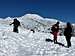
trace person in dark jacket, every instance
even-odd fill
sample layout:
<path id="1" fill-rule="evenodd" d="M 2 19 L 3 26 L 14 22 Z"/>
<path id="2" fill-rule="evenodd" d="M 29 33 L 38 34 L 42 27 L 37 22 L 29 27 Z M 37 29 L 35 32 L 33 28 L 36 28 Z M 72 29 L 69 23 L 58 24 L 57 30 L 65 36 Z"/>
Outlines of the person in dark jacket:
<path id="1" fill-rule="evenodd" d="M 64 34 L 66 38 L 67 44 L 68 49 L 70 46 L 71 48 L 71 40 L 70 42 L 71 38 L 72 34 L 71 35 L 72 31 L 72 27 L 70 23 L 71 22 L 67 22 L 67 25 L 65 29 L 64 30 Z"/>
<path id="2" fill-rule="evenodd" d="M 13 32 L 19 33 L 18 32 L 18 26 L 20 26 L 20 22 L 16 19 L 14 19 L 14 20 L 10 25 L 14 24 L 13 25 L 14 27 L 13 28 Z"/>
<path id="3" fill-rule="evenodd" d="M 57 43 L 57 35 L 59 31 L 59 22 L 58 22 L 52 26 L 51 31 L 52 29 L 52 33 L 54 36 L 54 43 Z"/>

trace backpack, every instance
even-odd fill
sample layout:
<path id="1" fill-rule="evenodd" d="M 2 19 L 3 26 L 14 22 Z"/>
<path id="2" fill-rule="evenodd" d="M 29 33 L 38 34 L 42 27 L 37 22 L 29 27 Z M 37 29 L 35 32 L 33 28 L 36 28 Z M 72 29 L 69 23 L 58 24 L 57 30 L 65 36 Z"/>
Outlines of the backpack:
<path id="1" fill-rule="evenodd" d="M 54 24 L 51 28 L 51 31 L 54 32 L 55 26 L 54 28 Z"/>
<path id="2" fill-rule="evenodd" d="M 20 22 L 18 20 L 18 26 L 20 26 Z"/>

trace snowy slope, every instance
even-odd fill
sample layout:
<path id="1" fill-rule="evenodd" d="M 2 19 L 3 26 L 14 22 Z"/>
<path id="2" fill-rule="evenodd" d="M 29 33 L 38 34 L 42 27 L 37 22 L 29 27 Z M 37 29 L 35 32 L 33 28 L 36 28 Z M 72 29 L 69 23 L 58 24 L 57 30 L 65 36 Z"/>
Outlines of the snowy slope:
<path id="1" fill-rule="evenodd" d="M 41 33 L 37 32 L 33 34 L 31 31 L 25 29 L 25 31 L 23 31 L 23 30 L 19 28 L 20 29 L 20 33 L 18 33 L 18 34 L 13 32 L 9 29 L 10 30 L 7 29 L 3 30 L 5 29 L 0 29 L 0 56 L 74 56 L 75 54 L 75 46 L 74 41 L 75 43 L 75 39 L 73 36 L 71 40 L 72 42 L 72 47 L 69 48 L 63 47 L 57 44 L 55 44 L 52 42 L 45 42 L 45 39 L 48 38 L 53 39 L 53 36 L 51 34 L 47 33 Z M 63 36 L 58 36 L 58 41 L 61 43 L 65 44 L 66 47 L 66 44 L 65 37 Z"/>
<path id="2" fill-rule="evenodd" d="M 11 17 L 9 21 L 9 19 L 2 20 L 4 19 L 0 20 L 0 56 L 75 56 L 75 43 L 74 45 L 75 41 L 75 37 L 72 37 L 71 41 L 72 45 L 72 47 L 68 48 L 65 47 L 57 44 L 55 44 L 52 42 L 46 42 L 45 39 L 48 38 L 53 39 L 53 35 L 49 33 L 39 32 L 37 31 L 34 33 L 28 29 L 27 28 L 27 27 L 32 28 L 33 25 L 35 28 L 36 24 L 39 25 L 39 23 L 42 28 L 39 30 L 42 30 L 43 28 L 44 27 L 48 26 L 48 24 L 47 26 L 45 22 L 45 26 L 43 21 L 45 20 L 43 18 L 36 15 L 36 16 L 30 16 L 31 15 L 29 14 L 26 15 L 18 18 L 18 21 L 19 19 L 21 23 L 21 27 L 19 27 L 19 33 L 16 33 L 12 32 L 13 25 L 11 26 L 8 24 L 12 22 L 12 21 Z M 66 41 L 64 36 L 58 36 L 58 42 L 59 42 L 65 45 L 66 47 Z M 30 18 L 27 17 L 29 16 L 31 17 Z M 34 21 L 36 20 L 39 22 Z M 49 21 L 50 20 L 46 19 L 47 20 Z M 53 22 L 55 22 L 54 19 Z M 34 18 L 38 18 L 36 19 L 35 19 Z M 32 19 L 34 19 L 33 21 Z M 35 17 L 33 18 L 32 17 L 33 17 Z M 27 25 L 29 26 L 26 26 Z"/>

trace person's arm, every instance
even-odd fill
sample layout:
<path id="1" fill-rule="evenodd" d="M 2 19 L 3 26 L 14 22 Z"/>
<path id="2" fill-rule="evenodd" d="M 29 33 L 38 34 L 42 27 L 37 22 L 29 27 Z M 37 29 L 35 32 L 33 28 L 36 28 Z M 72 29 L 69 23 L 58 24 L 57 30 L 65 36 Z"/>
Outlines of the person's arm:
<path id="1" fill-rule="evenodd" d="M 14 24 L 14 22 L 10 23 L 12 24 L 8 24 L 10 25 Z"/>
<path id="2" fill-rule="evenodd" d="M 72 27 L 70 30 L 70 33 L 72 33 Z"/>
<path id="3" fill-rule="evenodd" d="M 64 28 L 64 36 L 66 36 L 66 28 Z"/>

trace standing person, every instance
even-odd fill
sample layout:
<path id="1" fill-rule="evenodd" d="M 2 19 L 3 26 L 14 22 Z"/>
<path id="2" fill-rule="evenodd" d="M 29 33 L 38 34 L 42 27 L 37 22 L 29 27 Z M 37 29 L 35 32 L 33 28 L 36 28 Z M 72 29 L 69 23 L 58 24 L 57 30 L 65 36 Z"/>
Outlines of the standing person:
<path id="1" fill-rule="evenodd" d="M 54 43 L 57 43 L 57 35 L 59 31 L 59 22 L 58 22 L 52 26 L 51 31 L 52 29 L 52 33 L 54 36 Z"/>
<path id="2" fill-rule="evenodd" d="M 16 19 L 14 19 L 14 20 L 10 25 L 14 24 L 13 25 L 14 27 L 13 28 L 13 32 L 19 33 L 18 32 L 18 26 L 20 26 L 20 22 Z"/>
<path id="3" fill-rule="evenodd" d="M 70 23 L 71 22 L 67 22 L 67 25 L 64 31 L 64 34 L 66 38 L 67 44 L 68 49 L 70 46 L 71 48 L 71 40 L 70 42 L 71 38 L 72 34 L 71 35 L 72 31 L 72 27 Z"/>

